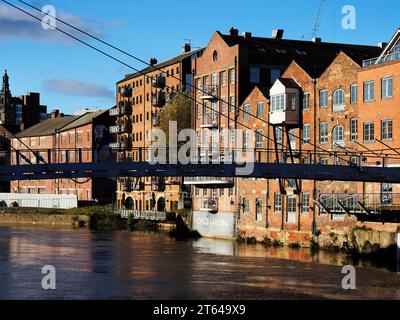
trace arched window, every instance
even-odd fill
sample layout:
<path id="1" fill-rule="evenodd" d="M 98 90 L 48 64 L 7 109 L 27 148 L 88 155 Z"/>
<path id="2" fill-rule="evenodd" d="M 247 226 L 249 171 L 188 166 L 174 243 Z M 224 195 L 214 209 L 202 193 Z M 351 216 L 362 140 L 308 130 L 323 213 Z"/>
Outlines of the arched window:
<path id="1" fill-rule="evenodd" d="M 340 125 L 338 126 L 337 126 L 333 129 L 332 138 L 333 143 L 334 147 L 336 145 L 343 146 L 345 140 L 344 127 Z"/>
<path id="2" fill-rule="evenodd" d="M 344 90 L 340 89 L 337 89 L 333 94 L 333 111 L 342 111 L 344 110 L 345 102 L 345 95 Z"/>

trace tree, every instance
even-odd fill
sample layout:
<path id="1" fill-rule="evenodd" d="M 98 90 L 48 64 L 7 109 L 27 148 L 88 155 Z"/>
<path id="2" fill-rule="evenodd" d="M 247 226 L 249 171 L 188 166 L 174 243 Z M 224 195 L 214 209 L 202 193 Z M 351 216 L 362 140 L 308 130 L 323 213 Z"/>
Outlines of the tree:
<path id="1" fill-rule="evenodd" d="M 165 132 L 168 145 L 169 139 L 169 125 L 170 121 L 176 121 L 177 123 L 178 134 L 182 130 L 191 128 L 191 105 L 192 101 L 189 96 L 185 95 L 178 94 L 173 97 L 159 113 L 159 123 L 158 127 Z"/>

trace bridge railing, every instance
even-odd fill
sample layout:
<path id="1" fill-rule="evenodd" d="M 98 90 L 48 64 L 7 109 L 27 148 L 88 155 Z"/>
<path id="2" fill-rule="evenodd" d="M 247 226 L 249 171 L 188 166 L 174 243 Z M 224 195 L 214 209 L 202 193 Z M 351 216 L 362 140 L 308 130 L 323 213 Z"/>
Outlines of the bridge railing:
<path id="1" fill-rule="evenodd" d="M 380 214 L 384 211 L 400 211 L 400 194 L 398 193 L 382 192 L 384 193 L 366 194 L 337 194 L 333 195 L 329 194 L 322 194 L 319 199 L 318 204 L 320 208 L 320 213 L 324 214 L 328 213 L 333 214 Z"/>
<path id="2" fill-rule="evenodd" d="M 345 150 L 331 151 L 322 151 L 314 152 L 310 150 L 292 150 L 292 154 L 287 150 L 281 150 L 258 148 L 248 149 L 250 148 L 222 148 L 217 145 L 205 146 L 201 145 L 196 148 L 192 149 L 190 155 L 191 163 L 207 164 L 208 163 L 228 163 L 243 162 L 266 163 L 276 163 L 278 162 L 289 163 L 294 160 L 294 163 L 305 164 L 349 165 L 354 164 L 358 166 L 365 165 L 381 166 L 388 163 L 388 157 L 383 154 L 379 156 L 375 153 L 364 152 L 360 153 L 349 152 Z M 12 165 L 40 164 L 63 163 L 88 163 L 111 162 L 149 162 L 154 156 L 155 150 L 148 148 L 128 148 L 126 144 L 118 143 L 115 147 L 105 146 L 101 146 L 94 148 L 47 148 L 33 147 L 29 148 L 23 147 L 15 148 L 11 151 L 4 151 L 0 152 L 0 159 L 9 159 Z M 164 154 L 168 163 L 169 159 L 176 158 L 176 154 L 172 155 L 169 149 L 158 149 L 158 154 Z M 396 158 L 391 157 L 391 163 L 400 163 L 400 156 Z"/>
<path id="3" fill-rule="evenodd" d="M 126 219 L 130 217 L 134 219 L 135 220 L 142 220 L 159 221 L 163 221 L 167 220 L 167 212 L 147 211 L 126 210 L 120 209 L 122 210 L 118 210 L 118 212 L 121 216 L 121 218 L 125 218 Z"/>

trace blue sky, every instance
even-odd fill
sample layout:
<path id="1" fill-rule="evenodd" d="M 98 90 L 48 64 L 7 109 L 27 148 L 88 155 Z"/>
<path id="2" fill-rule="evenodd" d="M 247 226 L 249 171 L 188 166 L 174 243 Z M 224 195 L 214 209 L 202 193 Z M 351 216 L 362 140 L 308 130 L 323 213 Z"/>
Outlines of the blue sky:
<path id="1" fill-rule="evenodd" d="M 203 0 L 199 1 L 163 0 L 144 1 L 140 0 L 119 0 L 107 1 L 83 0 L 79 1 L 65 0 L 34 1 L 25 0 L 36 6 L 52 5 L 56 8 L 58 16 L 70 21 L 132 53 L 147 61 L 151 57 L 155 57 L 160 61 L 179 54 L 185 39 L 190 39 L 194 47 L 206 46 L 215 29 L 224 32 L 233 26 L 238 28 L 240 32 L 249 31 L 258 36 L 270 37 L 272 28 L 285 28 L 285 38 L 296 39 L 309 39 L 316 17 L 319 0 L 284 0 L 279 1 L 261 0 Z M 58 108 L 67 113 L 73 113 L 81 108 L 110 107 L 115 104 L 115 83 L 131 70 L 72 41 L 54 31 L 43 31 L 39 23 L 27 16 L 23 16 L 0 2 L 0 70 L 8 68 L 11 79 L 11 87 L 13 94 L 18 95 L 30 91 L 40 92 L 42 96 L 42 103 L 48 105 L 50 109 Z M 383 6 L 379 1 L 361 0 L 327 0 L 322 16 L 319 35 L 325 41 L 376 45 L 380 41 L 388 41 L 394 32 L 400 25 L 400 2 L 396 0 L 387 0 Z M 357 25 L 355 30 L 344 30 L 341 25 L 343 5 L 353 5 L 356 9 Z M 136 68 L 140 69 L 145 66 L 119 54 L 115 54 Z M 17 0 L 8 0 L 13 3 L 23 7 Z"/>

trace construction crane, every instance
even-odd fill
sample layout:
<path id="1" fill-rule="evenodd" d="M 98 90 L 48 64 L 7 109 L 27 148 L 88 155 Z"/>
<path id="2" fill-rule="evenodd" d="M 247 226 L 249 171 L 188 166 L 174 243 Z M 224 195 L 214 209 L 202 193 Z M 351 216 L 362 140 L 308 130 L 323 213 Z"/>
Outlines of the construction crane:
<path id="1" fill-rule="evenodd" d="M 314 26 L 312 30 L 311 37 L 311 39 L 316 37 L 318 33 L 320 27 L 321 19 L 324 7 L 326 3 L 326 0 L 320 0 L 320 2 L 317 14 L 316 20 Z"/>

